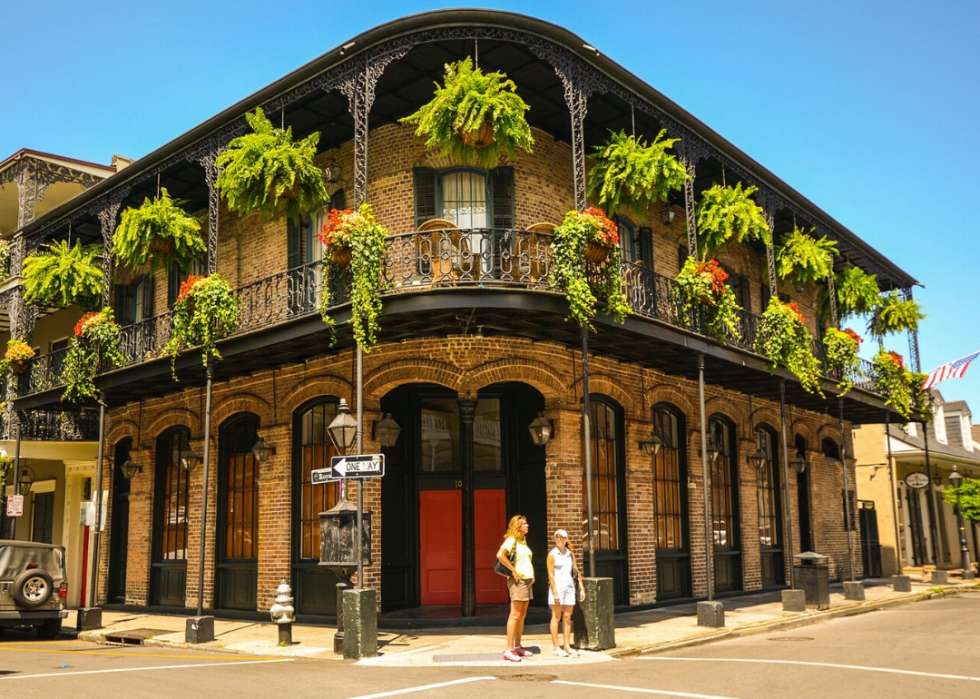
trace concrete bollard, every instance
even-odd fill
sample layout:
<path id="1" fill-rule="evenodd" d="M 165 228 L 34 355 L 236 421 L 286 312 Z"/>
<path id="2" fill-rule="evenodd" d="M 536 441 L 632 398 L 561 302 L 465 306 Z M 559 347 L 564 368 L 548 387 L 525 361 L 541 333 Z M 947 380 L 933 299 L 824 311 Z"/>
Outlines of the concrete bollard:
<path id="1" fill-rule="evenodd" d="M 910 592 L 912 591 L 910 575 L 897 575 L 896 576 L 892 576 L 893 590 L 897 592 Z"/>
<path id="2" fill-rule="evenodd" d="M 948 572 L 944 571 L 934 570 L 931 574 L 931 583 L 936 584 L 943 585 L 948 584 Z"/>
<path id="3" fill-rule="evenodd" d="M 725 625 L 725 611 L 721 602 L 717 601 L 703 601 L 697 603 L 697 613 L 698 625 L 713 628 L 723 628 Z"/>
<path id="4" fill-rule="evenodd" d="M 213 641 L 215 637 L 214 630 L 214 617 L 210 616 L 201 616 L 186 618 L 185 627 L 185 642 L 195 644 Z"/>
<path id="5" fill-rule="evenodd" d="M 806 594 L 804 590 L 794 590 L 783 590 L 782 593 L 783 612 L 806 612 Z"/>
<path id="6" fill-rule="evenodd" d="M 354 659 L 377 656 L 377 592 L 373 589 L 352 589 L 343 591 L 343 603 L 344 625 L 343 647 L 344 657 L 348 659 Z"/>
<path id="7" fill-rule="evenodd" d="M 586 600 L 578 605 L 573 618 L 573 627 L 575 638 L 575 645 L 580 648 L 590 650 L 603 650 L 615 647 L 615 626 L 613 584 L 613 578 L 583 578 L 583 583 L 586 593 Z"/>
<path id="8" fill-rule="evenodd" d="M 845 600 L 858 601 L 863 601 L 866 599 L 865 594 L 865 589 L 862 582 L 856 581 L 851 582 L 845 581 L 843 584 L 845 596 Z"/>

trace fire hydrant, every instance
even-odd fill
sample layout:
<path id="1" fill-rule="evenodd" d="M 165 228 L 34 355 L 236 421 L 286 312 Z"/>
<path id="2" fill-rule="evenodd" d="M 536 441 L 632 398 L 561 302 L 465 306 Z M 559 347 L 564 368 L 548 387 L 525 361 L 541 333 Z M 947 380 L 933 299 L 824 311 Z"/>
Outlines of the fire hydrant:
<path id="1" fill-rule="evenodd" d="M 292 590 L 284 579 L 277 588 L 274 602 L 270 609 L 271 620 L 278 625 L 278 642 L 280 646 L 292 645 L 292 625 L 294 621 L 293 612 L 294 612 Z"/>

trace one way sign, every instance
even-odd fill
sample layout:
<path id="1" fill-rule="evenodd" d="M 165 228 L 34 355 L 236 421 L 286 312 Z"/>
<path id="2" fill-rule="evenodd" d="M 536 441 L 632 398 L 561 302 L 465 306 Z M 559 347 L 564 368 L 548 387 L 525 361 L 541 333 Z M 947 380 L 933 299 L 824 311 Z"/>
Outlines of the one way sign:
<path id="1" fill-rule="evenodd" d="M 331 459 L 331 478 L 347 478 L 360 479 L 384 477 L 384 454 L 367 454 L 352 456 L 336 456 Z"/>

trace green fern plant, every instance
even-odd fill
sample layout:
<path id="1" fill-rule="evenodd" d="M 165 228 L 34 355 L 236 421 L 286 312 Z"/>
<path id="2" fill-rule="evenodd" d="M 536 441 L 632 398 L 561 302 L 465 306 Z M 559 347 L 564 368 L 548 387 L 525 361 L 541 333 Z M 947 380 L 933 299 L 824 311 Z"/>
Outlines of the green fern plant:
<path id="1" fill-rule="evenodd" d="M 416 136 L 427 136 L 426 147 L 440 148 L 442 153 L 461 163 L 490 168 L 495 167 L 501 149 L 513 160 L 518 147 L 531 154 L 534 141 L 524 113 L 530 108 L 516 92 L 516 84 L 501 72 L 484 73 L 478 68 L 474 68 L 472 59 L 468 57 L 461 61 L 446 65 L 443 86 L 437 83 L 433 99 L 411 115 L 401 119 L 400 123 L 417 124 Z"/>
<path id="2" fill-rule="evenodd" d="M 322 208 L 329 200 L 322 171 L 314 162 L 321 133 L 315 132 L 298 142 L 293 139 L 291 127 L 283 129 L 275 128 L 260 107 L 255 112 L 246 114 L 246 119 L 254 132 L 230 140 L 228 149 L 221 153 L 214 163 L 221 169 L 217 182 L 230 210 L 244 216 L 257 211 L 272 219 L 286 216 L 298 224 L 305 213 Z"/>
<path id="3" fill-rule="evenodd" d="M 880 291 L 875 275 L 867 273 L 856 267 L 850 267 L 834 276 L 834 284 L 837 297 L 837 308 L 840 322 L 853 315 L 863 315 L 874 312 L 881 302 Z M 822 285 L 818 291 L 817 300 L 818 312 L 821 318 L 826 319 L 830 317 L 829 294 L 826 285 Z"/>
<path id="4" fill-rule="evenodd" d="M 91 309 L 99 305 L 105 280 L 99 259 L 103 249 L 98 245 L 83 246 L 78 240 L 73 248 L 67 241 L 57 241 L 51 244 L 49 251 L 37 253 L 27 257 L 23 264 L 25 300 L 65 308 L 75 303 L 84 309 Z"/>
<path id="5" fill-rule="evenodd" d="M 722 245 L 731 241 L 739 242 L 755 240 L 767 244 L 771 243 L 771 231 L 762 209 L 750 198 L 759 188 L 752 186 L 743 189 L 740 182 L 733 187 L 715 185 L 704 191 L 696 210 L 697 217 L 698 251 L 702 259 Z"/>
<path id="6" fill-rule="evenodd" d="M 819 239 L 813 237 L 814 228 L 808 233 L 795 226 L 793 231 L 784 237 L 782 244 L 775 250 L 776 262 L 776 270 L 778 277 L 796 286 L 814 285 L 827 280 L 833 272 L 833 257 L 839 254 L 836 242 L 824 236 Z"/>
<path id="7" fill-rule="evenodd" d="M 610 130 L 610 136 L 606 143 L 595 147 L 593 156 L 595 163 L 589 173 L 587 195 L 595 198 L 598 206 L 609 212 L 616 212 L 623 204 L 633 215 L 642 216 L 651 204 L 658 201 L 666 202 L 669 192 L 682 189 L 688 176 L 684 166 L 671 154 L 667 152 L 679 139 L 665 139 L 666 130 L 662 130 L 648 146 L 642 137 L 627 136 L 624 130 L 617 133 Z"/>
<path id="8" fill-rule="evenodd" d="M 166 188 L 161 188 L 159 195 L 152 199 L 147 197 L 139 208 L 128 207 L 122 214 L 120 222 L 113 235 L 112 253 L 118 263 L 132 269 L 137 269 L 147 266 L 168 268 L 175 264 L 185 271 L 189 269 L 192 262 L 200 259 L 206 252 L 206 245 L 202 236 L 200 222 L 181 208 L 185 202 L 172 199 Z"/>
<path id="9" fill-rule="evenodd" d="M 918 302 L 912 298 L 905 300 L 901 299 L 897 291 L 893 291 L 880 299 L 879 304 L 869 321 L 868 329 L 871 334 L 879 337 L 889 334 L 905 331 L 917 332 L 919 323 L 925 316 Z"/>

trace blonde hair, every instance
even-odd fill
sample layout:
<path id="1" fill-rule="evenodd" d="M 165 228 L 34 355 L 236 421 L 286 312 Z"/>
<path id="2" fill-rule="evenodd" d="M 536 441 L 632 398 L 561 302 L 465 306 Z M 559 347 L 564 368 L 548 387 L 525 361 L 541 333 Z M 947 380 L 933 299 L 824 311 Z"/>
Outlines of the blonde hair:
<path id="1" fill-rule="evenodd" d="M 510 520 L 506 531 L 503 537 L 505 540 L 510 537 L 514 537 L 515 540 L 522 541 L 524 538 L 520 531 L 521 526 L 527 521 L 526 517 L 518 514 L 513 516 Z"/>

